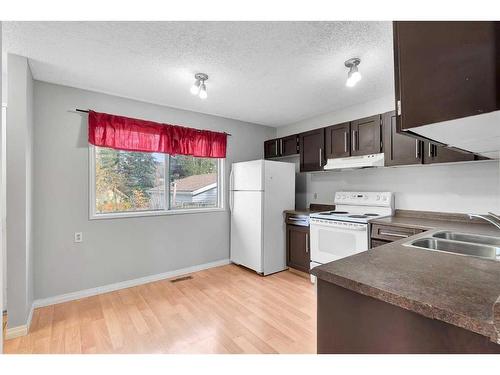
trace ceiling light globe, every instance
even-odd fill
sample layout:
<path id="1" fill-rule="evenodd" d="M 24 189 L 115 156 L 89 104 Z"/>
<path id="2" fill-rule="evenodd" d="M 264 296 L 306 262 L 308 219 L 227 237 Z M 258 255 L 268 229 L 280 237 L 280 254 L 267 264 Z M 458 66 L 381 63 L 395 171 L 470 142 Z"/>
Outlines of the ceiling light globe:
<path id="1" fill-rule="evenodd" d="M 348 87 L 352 87 L 356 85 L 354 84 L 358 83 L 350 77 L 346 80 L 346 86 Z"/>
<path id="2" fill-rule="evenodd" d="M 352 87 L 356 85 L 356 83 L 360 81 L 361 79 L 361 75 L 358 70 L 356 66 L 352 66 L 348 73 L 348 77 L 346 82 L 346 86 L 348 87 Z"/>
<path id="3" fill-rule="evenodd" d="M 204 83 L 203 82 L 200 86 L 199 93 L 199 98 L 202 99 L 206 99 L 208 96 L 206 87 Z"/>
<path id="4" fill-rule="evenodd" d="M 191 86 L 190 91 L 192 95 L 198 95 L 200 90 L 200 80 L 196 80 L 194 84 Z"/>
<path id="5" fill-rule="evenodd" d="M 360 81 L 362 77 L 360 73 L 357 71 L 353 73 L 351 77 L 355 82 L 356 83 Z"/>

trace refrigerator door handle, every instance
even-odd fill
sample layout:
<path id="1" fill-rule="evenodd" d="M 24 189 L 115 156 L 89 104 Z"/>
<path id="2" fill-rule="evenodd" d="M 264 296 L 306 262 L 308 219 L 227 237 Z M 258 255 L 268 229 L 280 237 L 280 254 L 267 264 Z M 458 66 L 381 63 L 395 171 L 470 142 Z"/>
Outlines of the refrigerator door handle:
<path id="1" fill-rule="evenodd" d="M 234 182 L 233 167 L 230 172 L 229 183 L 229 189 L 231 192 L 234 188 Z"/>
<path id="2" fill-rule="evenodd" d="M 234 194 L 233 190 L 234 186 L 234 180 L 233 167 L 230 172 L 229 183 L 229 194 L 230 192 L 229 199 L 229 207 L 231 213 L 233 210 L 233 200 Z"/>

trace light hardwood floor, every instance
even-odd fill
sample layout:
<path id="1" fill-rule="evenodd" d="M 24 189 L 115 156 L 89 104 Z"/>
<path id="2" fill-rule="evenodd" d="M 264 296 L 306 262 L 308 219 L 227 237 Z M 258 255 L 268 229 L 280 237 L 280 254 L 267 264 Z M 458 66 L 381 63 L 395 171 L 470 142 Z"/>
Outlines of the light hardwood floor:
<path id="1" fill-rule="evenodd" d="M 29 335 L 4 341 L 4 353 L 316 353 L 316 308 L 314 287 L 308 279 L 288 271 L 264 277 L 236 265 L 227 265 L 190 274 L 192 279 L 172 283 L 169 279 L 83 299 L 41 308 L 35 310 Z"/>

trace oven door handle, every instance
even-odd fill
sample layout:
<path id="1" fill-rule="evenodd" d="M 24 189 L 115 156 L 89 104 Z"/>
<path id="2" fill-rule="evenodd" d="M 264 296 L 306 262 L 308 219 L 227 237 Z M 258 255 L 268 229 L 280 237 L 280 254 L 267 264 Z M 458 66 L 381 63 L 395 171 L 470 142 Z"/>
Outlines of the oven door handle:
<path id="1" fill-rule="evenodd" d="M 310 222 L 311 231 L 312 230 L 316 227 L 324 229 L 325 228 L 336 230 L 338 229 L 344 231 L 365 231 L 368 227 L 364 225 L 352 227 L 342 226 L 333 226 L 326 224 L 317 223 L 313 222 Z"/>

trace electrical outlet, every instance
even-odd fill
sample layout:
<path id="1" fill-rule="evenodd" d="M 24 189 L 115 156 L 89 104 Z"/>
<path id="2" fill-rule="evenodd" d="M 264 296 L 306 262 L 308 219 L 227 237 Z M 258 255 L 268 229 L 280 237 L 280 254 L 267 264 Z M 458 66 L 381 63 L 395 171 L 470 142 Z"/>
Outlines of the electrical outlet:
<path id="1" fill-rule="evenodd" d="M 314 198 L 316 201 L 318 194 L 317 193 L 314 193 Z"/>
<path id="2" fill-rule="evenodd" d="M 77 243 L 81 243 L 83 241 L 83 237 L 82 232 L 75 232 L 74 235 L 74 242 Z"/>

